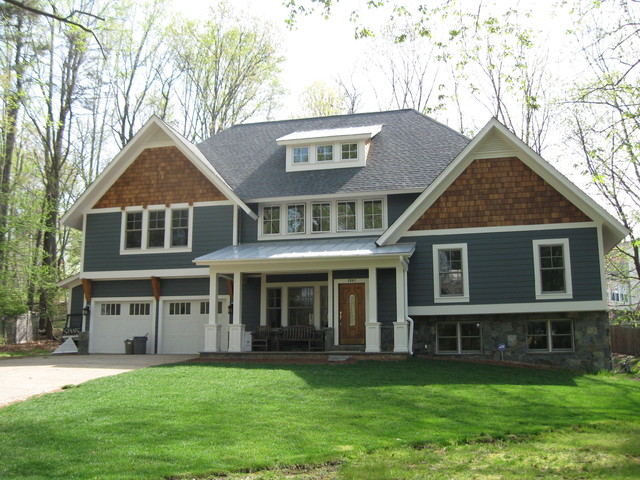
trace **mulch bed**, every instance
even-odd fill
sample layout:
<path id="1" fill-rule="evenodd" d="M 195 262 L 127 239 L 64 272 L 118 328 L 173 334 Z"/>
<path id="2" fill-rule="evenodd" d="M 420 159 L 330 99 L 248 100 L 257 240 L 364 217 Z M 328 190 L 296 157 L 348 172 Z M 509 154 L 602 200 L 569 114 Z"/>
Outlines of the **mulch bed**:
<path id="1" fill-rule="evenodd" d="M 56 340 L 40 340 L 37 341 L 13 345 L 0 345 L 0 352 L 28 352 L 36 350 L 43 350 L 54 351 L 60 344 L 60 342 Z"/>

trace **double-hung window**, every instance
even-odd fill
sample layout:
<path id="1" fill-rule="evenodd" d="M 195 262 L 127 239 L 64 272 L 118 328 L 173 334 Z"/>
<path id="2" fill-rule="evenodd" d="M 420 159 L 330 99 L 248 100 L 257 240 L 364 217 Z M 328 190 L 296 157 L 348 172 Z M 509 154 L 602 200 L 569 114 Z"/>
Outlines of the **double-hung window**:
<path id="1" fill-rule="evenodd" d="M 539 321 L 531 321 L 527 323 L 527 334 L 528 350 L 535 352 L 562 352 L 573 351 L 573 324 L 571 320 L 543 320 Z"/>
<path id="2" fill-rule="evenodd" d="M 381 229 L 383 225 L 383 206 L 381 200 L 364 200 L 363 205 L 364 214 L 363 212 L 364 226 L 364 230 Z"/>
<path id="3" fill-rule="evenodd" d="M 568 239 L 554 239 L 550 240 L 533 240 L 534 270 L 536 294 L 536 299 L 555 298 L 572 298 L 572 288 L 571 269 Z"/>
<path id="4" fill-rule="evenodd" d="M 266 235 L 279 234 L 280 232 L 280 206 L 265 206 L 263 209 L 263 214 L 262 233 Z"/>
<path id="5" fill-rule="evenodd" d="M 287 220 L 288 222 L 287 233 L 291 234 L 298 233 L 305 233 L 305 204 L 287 205 L 288 216 Z"/>
<path id="6" fill-rule="evenodd" d="M 345 201 L 343 202 L 337 202 L 337 231 L 356 231 L 356 202 L 352 201 Z"/>
<path id="7" fill-rule="evenodd" d="M 188 245 L 189 223 L 189 209 L 176 209 L 171 211 L 172 222 L 171 231 L 171 247 L 183 247 Z"/>
<path id="8" fill-rule="evenodd" d="M 433 245 L 434 295 L 434 301 L 438 303 L 469 302 L 469 286 L 468 269 L 467 248 L 466 244 Z"/>
<path id="9" fill-rule="evenodd" d="M 141 248 L 142 242 L 143 216 L 143 212 L 126 212 L 125 237 L 125 249 L 137 249 Z"/>
<path id="10" fill-rule="evenodd" d="M 163 248 L 165 245 L 165 210 L 158 211 L 149 211 L 148 234 L 148 248 Z"/>
<path id="11" fill-rule="evenodd" d="M 329 232 L 331 229 L 331 203 L 312 203 L 312 232 Z"/>

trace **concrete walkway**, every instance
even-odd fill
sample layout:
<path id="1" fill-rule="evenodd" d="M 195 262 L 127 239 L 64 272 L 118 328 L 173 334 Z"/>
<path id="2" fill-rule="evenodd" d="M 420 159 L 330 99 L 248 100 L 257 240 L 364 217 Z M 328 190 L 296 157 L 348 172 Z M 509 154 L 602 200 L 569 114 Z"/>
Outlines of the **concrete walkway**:
<path id="1" fill-rule="evenodd" d="M 182 362 L 196 357 L 196 355 L 106 355 L 94 354 L 92 355 L 53 355 L 34 357 L 0 359 L 0 408 L 14 402 L 24 400 L 30 397 L 57 390 L 66 385 L 76 385 L 97 378 L 114 375 L 146 367 L 172 363 Z"/>

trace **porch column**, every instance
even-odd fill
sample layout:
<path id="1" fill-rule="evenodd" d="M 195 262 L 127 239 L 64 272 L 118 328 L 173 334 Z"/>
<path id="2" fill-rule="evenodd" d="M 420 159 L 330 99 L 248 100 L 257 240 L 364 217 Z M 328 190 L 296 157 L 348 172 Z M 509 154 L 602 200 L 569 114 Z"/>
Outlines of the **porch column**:
<path id="1" fill-rule="evenodd" d="M 394 353 L 409 353 L 408 339 L 409 329 L 409 324 L 406 320 L 407 316 L 407 299 L 406 276 L 406 266 L 402 260 L 400 265 L 396 267 L 396 304 L 397 318 L 394 324 Z"/>
<path id="2" fill-rule="evenodd" d="M 377 315 L 377 271 L 376 267 L 369 267 L 368 291 L 367 294 L 368 299 L 367 304 L 367 320 L 365 326 L 366 336 L 365 340 L 366 344 L 365 352 L 370 353 L 379 353 L 381 350 L 381 330 Z"/>
<path id="3" fill-rule="evenodd" d="M 209 270 L 210 274 L 209 305 L 209 318 L 208 323 L 205 327 L 205 352 L 217 352 L 221 351 L 221 326 L 217 322 L 218 298 L 218 275 L 211 266 Z"/>
<path id="4" fill-rule="evenodd" d="M 229 352 L 242 352 L 244 334 L 245 326 L 242 322 L 242 272 L 234 272 L 233 277 L 233 322 L 229 327 Z"/>

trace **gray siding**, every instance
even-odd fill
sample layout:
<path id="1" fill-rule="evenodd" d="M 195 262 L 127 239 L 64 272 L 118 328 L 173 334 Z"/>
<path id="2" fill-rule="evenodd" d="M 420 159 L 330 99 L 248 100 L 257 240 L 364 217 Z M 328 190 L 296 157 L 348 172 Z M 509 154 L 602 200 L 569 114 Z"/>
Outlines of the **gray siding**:
<path id="1" fill-rule="evenodd" d="M 601 281 L 597 235 L 597 228 L 583 228 L 517 232 L 435 236 L 425 237 L 407 237 L 402 240 L 416 242 L 416 250 L 410 261 L 408 276 L 409 306 L 426 306 L 434 304 L 432 246 L 435 244 L 466 243 L 468 252 L 469 274 L 470 304 L 535 303 L 535 284 L 532 240 L 540 239 L 569 238 L 569 243 L 574 301 L 601 300 Z"/>
<path id="2" fill-rule="evenodd" d="M 408 207 L 412 204 L 419 195 L 420 194 L 400 194 L 396 195 L 389 195 L 387 208 L 388 212 L 388 226 L 392 225 L 392 223 L 396 221 L 399 216 L 405 212 Z"/>
<path id="3" fill-rule="evenodd" d="M 113 297 L 129 297 L 133 298 L 138 297 L 151 297 L 154 295 L 150 278 L 149 280 L 108 281 L 92 281 L 92 297 L 96 298 Z"/>
<path id="4" fill-rule="evenodd" d="M 257 242 L 258 228 L 258 220 L 254 220 L 246 213 L 240 209 L 239 212 L 239 227 L 240 231 L 239 238 L 240 243 L 253 243 Z M 254 212 L 258 212 L 258 204 L 250 204 L 248 205 Z"/>
<path id="5" fill-rule="evenodd" d="M 312 273 L 308 274 L 287 274 L 271 275 L 267 275 L 266 278 L 267 283 L 277 283 L 300 282 L 326 282 L 328 279 L 328 275 L 325 273 Z"/>
<path id="6" fill-rule="evenodd" d="M 84 291 L 82 285 L 71 288 L 71 299 L 70 314 L 83 314 Z"/>
<path id="7" fill-rule="evenodd" d="M 396 303 L 395 269 L 377 269 L 377 295 L 378 321 L 384 325 L 391 325 L 397 320 Z"/>
<path id="8" fill-rule="evenodd" d="M 233 228 L 233 206 L 211 206 L 209 207 L 194 207 L 193 215 L 192 252 L 179 253 L 153 253 L 120 255 L 120 236 L 122 212 L 88 214 L 87 219 L 84 264 L 84 271 L 98 271 L 185 268 L 194 268 L 193 259 L 232 244 Z"/>
<path id="9" fill-rule="evenodd" d="M 337 270 L 333 272 L 333 278 L 336 279 L 362 278 L 369 278 L 369 270 Z"/>
<path id="10" fill-rule="evenodd" d="M 248 278 L 246 283 L 242 287 L 242 321 L 246 326 L 246 331 L 254 331 L 260 323 L 260 309 L 261 279 L 257 278 Z"/>
<path id="11" fill-rule="evenodd" d="M 161 279 L 161 296 L 209 296 L 209 278 L 191 278 L 187 279 Z"/>

